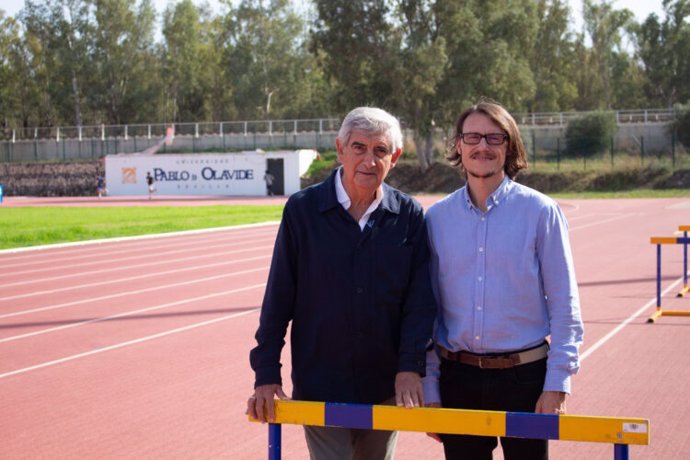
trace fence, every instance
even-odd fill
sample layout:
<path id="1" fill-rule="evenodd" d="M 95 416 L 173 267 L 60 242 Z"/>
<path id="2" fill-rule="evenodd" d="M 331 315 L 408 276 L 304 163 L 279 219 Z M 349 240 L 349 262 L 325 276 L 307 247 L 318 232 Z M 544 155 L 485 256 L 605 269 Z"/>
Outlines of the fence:
<path id="1" fill-rule="evenodd" d="M 338 131 L 341 119 L 337 118 L 318 118 L 320 119 L 264 120 L 226 122 L 132 124 L 128 125 L 101 125 L 61 127 L 53 127 L 7 128 L 0 130 L 0 141 L 16 142 L 22 140 L 48 140 L 75 139 L 80 140 L 94 138 L 102 140 L 120 138 L 126 140 L 130 137 L 148 138 L 164 136 L 167 127 L 174 126 L 177 134 L 199 137 L 205 135 L 215 135 L 263 133 L 270 135 L 282 135 L 286 133 L 318 132 L 320 133 Z M 675 109 L 645 109 L 643 110 L 622 110 L 613 112 L 619 125 L 630 123 L 667 123 L 675 120 L 676 114 Z M 548 112 L 544 113 L 517 113 L 513 115 L 518 123 L 525 126 L 565 126 L 571 120 L 590 112 Z"/>
<path id="2" fill-rule="evenodd" d="M 645 109 L 641 110 L 620 110 L 614 112 L 617 124 L 636 123 L 648 123 L 671 122 L 675 120 L 676 112 L 672 109 Z M 589 112 L 545 112 L 543 113 L 517 113 L 513 115 L 518 123 L 522 125 L 531 126 L 558 125 L 565 126 L 570 121 Z"/>
<path id="3" fill-rule="evenodd" d="M 342 404 L 298 401 L 283 401 L 276 402 L 276 418 L 274 423 L 269 424 L 268 460 L 278 460 L 281 456 L 281 424 L 291 424 L 363 429 L 427 432 L 443 434 L 460 434 L 484 436 L 502 436 L 538 439 L 609 443 L 614 445 L 614 459 L 620 460 L 629 458 L 629 445 L 649 445 L 649 420 L 638 418 L 619 418 L 565 415 L 554 415 L 491 411 L 422 408 L 408 409 L 394 406 Z"/>
<path id="4" fill-rule="evenodd" d="M 548 168 L 556 170 L 618 168 L 622 166 L 637 166 L 660 165 L 675 169 L 690 168 L 690 155 L 687 149 L 678 142 L 670 127 L 675 114 L 673 110 L 615 111 L 618 122 L 617 134 L 610 140 L 610 146 L 605 152 L 589 157 L 566 154 L 565 133 L 567 122 L 585 112 L 514 114 L 520 125 L 532 169 Z M 165 135 L 167 124 L 139 124 L 130 125 L 36 128 L 0 131 L 0 162 L 66 161 L 98 158 L 104 155 L 142 151 L 158 142 Z M 271 120 L 205 123 L 175 123 L 175 144 L 162 148 L 160 153 L 193 152 L 224 152 L 228 151 L 313 148 L 320 150 L 333 150 L 340 119 L 335 118 L 296 120 Z M 439 128 L 435 133 L 434 144 L 439 155 L 444 151 L 449 133 Z M 406 131 L 406 152 L 414 151 L 412 132 Z"/>

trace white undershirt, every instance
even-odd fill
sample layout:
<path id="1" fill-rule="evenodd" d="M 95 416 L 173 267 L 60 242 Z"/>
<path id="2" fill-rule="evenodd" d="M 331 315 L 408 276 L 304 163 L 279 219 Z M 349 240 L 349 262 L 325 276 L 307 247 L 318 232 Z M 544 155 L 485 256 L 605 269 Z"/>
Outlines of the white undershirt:
<path id="1" fill-rule="evenodd" d="M 335 184 L 337 200 L 347 212 L 351 206 L 351 200 L 346 191 L 343 185 L 341 177 L 342 171 L 341 167 L 335 178 Z M 376 191 L 375 199 L 374 200 L 363 215 L 358 222 L 361 230 L 364 230 L 370 216 L 382 201 L 384 193 L 382 186 L 379 186 Z"/>

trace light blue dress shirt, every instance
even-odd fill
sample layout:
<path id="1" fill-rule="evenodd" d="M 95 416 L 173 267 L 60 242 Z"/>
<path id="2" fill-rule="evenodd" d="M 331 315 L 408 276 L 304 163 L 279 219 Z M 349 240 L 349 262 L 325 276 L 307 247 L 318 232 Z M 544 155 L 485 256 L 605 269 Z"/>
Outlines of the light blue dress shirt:
<path id="1" fill-rule="evenodd" d="M 438 306 L 438 312 L 435 336 L 436 343 L 452 351 L 463 350 L 479 354 L 521 350 L 538 345 L 549 335 L 551 347 L 548 357 L 544 391 L 570 392 L 570 377 L 579 370 L 578 349 L 582 342 L 583 330 L 576 279 L 565 216 L 554 200 L 507 177 L 486 201 L 487 212 L 483 212 L 473 205 L 466 186 L 449 195 L 431 207 L 426 215 L 431 252 L 431 269 L 432 283 Z M 436 349 L 427 355 L 427 375 L 424 380 L 425 402 L 440 402 L 438 386 L 439 358 Z"/>

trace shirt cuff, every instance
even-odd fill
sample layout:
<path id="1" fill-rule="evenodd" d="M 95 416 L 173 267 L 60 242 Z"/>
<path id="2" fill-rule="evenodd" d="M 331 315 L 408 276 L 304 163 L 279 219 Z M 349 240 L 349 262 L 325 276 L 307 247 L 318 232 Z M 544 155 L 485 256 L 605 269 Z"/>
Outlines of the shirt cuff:
<path id="1" fill-rule="evenodd" d="M 547 370 L 543 391 L 549 391 L 564 392 L 570 394 L 571 390 L 571 374 L 565 371 L 555 370 Z"/>

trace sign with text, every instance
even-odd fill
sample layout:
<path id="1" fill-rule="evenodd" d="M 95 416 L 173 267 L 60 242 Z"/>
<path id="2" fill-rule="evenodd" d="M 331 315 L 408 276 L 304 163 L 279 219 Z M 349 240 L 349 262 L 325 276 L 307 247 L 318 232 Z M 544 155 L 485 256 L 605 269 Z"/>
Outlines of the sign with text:
<path id="1" fill-rule="evenodd" d="M 218 195 L 261 196 L 267 194 L 264 179 L 268 158 L 285 158 L 285 169 L 286 195 L 299 190 L 299 177 L 306 168 L 300 163 L 305 163 L 307 167 L 318 153 L 311 150 L 302 151 L 262 152 L 250 152 L 215 154 L 128 154 L 107 155 L 105 163 L 106 175 L 106 185 L 110 195 L 145 195 L 149 192 L 146 177 L 149 172 L 153 178 L 156 193 L 160 195 Z"/>

